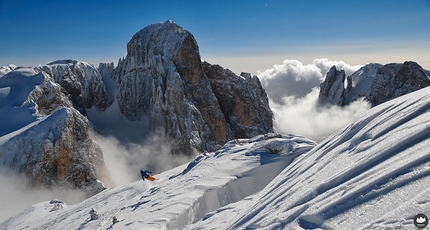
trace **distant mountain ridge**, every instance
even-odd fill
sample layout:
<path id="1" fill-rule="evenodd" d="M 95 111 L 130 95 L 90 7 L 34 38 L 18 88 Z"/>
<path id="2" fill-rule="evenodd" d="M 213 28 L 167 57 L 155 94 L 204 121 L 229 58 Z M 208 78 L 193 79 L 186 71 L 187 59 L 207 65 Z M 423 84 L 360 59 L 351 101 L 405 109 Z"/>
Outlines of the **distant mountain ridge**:
<path id="1" fill-rule="evenodd" d="M 350 76 L 346 77 L 344 70 L 337 70 L 334 65 L 327 74 L 325 80 L 320 86 L 320 91 L 318 101 L 320 105 L 329 104 L 344 106 L 359 98 L 363 98 L 371 103 L 372 107 L 387 101 L 414 91 L 430 86 L 430 82 L 429 71 L 425 70 L 415 62 L 407 61 L 402 64 L 394 63 L 383 65 L 371 63 L 364 66 Z M 345 79 L 347 79 L 347 86 L 345 87 Z"/>

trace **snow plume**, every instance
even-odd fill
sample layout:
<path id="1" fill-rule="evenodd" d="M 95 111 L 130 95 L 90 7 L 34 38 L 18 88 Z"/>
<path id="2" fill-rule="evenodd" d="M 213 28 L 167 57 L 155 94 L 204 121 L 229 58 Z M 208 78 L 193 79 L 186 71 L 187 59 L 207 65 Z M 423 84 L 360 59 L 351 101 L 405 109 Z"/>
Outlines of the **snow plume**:
<path id="1" fill-rule="evenodd" d="M 345 107 L 332 106 L 322 107 L 317 106 L 320 82 L 324 81 L 325 75 L 334 64 L 339 69 L 345 70 L 347 77 L 357 70 L 362 66 L 352 66 L 340 61 L 331 61 L 327 59 L 315 59 L 312 64 L 305 65 L 299 61 L 295 60 L 286 60 L 280 65 L 276 65 L 272 68 L 265 71 L 258 76 L 260 79 L 270 99 L 270 106 L 275 115 L 274 127 L 277 133 L 290 133 L 305 136 L 319 143 L 335 131 L 347 125 L 370 108 L 369 103 L 362 101 L 357 101 Z"/>
<path id="2" fill-rule="evenodd" d="M 77 190 L 59 189 L 35 188 L 28 186 L 28 179 L 13 172 L 0 168 L 0 190 L 0 210 L 0 223 L 13 215 L 14 215 L 20 212 L 26 208 L 32 205 L 43 201 L 47 201 L 55 199 L 63 201 L 68 205 L 78 203 L 86 198 L 86 194 L 82 191 Z"/>
<path id="3" fill-rule="evenodd" d="M 171 149 L 168 140 L 160 134 L 149 134 L 143 143 L 140 144 L 131 142 L 125 143 L 112 136 L 107 137 L 96 133 L 91 133 L 92 137 L 100 146 L 103 152 L 105 163 L 108 169 L 112 181 L 117 186 L 122 185 L 140 180 L 140 169 L 149 170 L 156 174 L 170 169 L 190 161 L 192 156 L 177 155 L 171 154 Z"/>

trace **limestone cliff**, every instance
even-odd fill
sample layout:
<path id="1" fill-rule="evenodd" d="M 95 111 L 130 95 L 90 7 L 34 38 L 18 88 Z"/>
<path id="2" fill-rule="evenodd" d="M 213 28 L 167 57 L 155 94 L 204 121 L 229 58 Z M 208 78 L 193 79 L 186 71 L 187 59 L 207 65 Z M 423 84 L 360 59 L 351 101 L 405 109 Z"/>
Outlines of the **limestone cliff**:
<path id="1" fill-rule="evenodd" d="M 207 62 L 203 62 L 203 69 L 205 74 L 208 78 L 212 89 L 219 103 L 222 112 L 235 137 L 236 138 L 251 137 L 263 133 L 268 133 L 273 132 L 273 114 L 269 107 L 267 95 L 261 84 L 259 79 L 255 76 L 251 77 L 250 73 L 242 73 L 238 76 L 228 69 L 225 69 L 218 65 L 212 65 Z"/>

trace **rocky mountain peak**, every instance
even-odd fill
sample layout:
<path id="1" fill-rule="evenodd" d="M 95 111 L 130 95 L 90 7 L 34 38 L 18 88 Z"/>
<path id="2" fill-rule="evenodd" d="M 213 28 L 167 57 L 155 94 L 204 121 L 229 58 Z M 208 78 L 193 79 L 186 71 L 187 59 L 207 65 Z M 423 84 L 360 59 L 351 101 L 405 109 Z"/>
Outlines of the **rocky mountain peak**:
<path id="1" fill-rule="evenodd" d="M 119 60 L 118 64 L 111 76 L 116 85 L 116 97 L 120 111 L 128 119 L 132 121 L 147 120 L 150 125 L 150 131 L 161 130 L 176 143 L 176 150 L 181 152 L 190 153 L 193 149 L 202 150 L 212 150 L 216 144 L 222 144 L 236 136 L 242 136 L 247 137 L 255 134 L 255 130 L 236 135 L 228 122 L 229 115 L 224 114 L 220 104 L 223 98 L 217 97 L 209 80 L 203 68 L 198 45 L 193 35 L 172 21 L 166 21 L 148 26 L 136 33 L 127 45 L 127 54 L 125 58 Z M 272 122 L 266 123 L 258 132 L 272 129 Z M 260 114 L 250 113 L 249 116 L 254 116 L 253 122 L 260 120 Z M 262 90 L 257 87 L 242 88 L 242 90 Z M 247 125 L 256 125 L 249 121 Z M 102 66 L 103 70 L 108 67 Z M 260 94 L 267 99 L 266 95 Z M 210 76 L 215 78 L 221 76 Z M 266 110 L 270 110 L 267 105 Z"/>
<path id="2" fill-rule="evenodd" d="M 219 102 L 220 108 L 227 122 L 231 128 L 235 137 L 238 138 L 257 135 L 263 133 L 268 133 L 273 131 L 272 127 L 273 123 L 272 119 L 273 115 L 269 107 L 267 94 L 261 85 L 261 83 L 257 76 L 251 77 L 251 74 L 242 72 L 239 76 L 235 75 L 231 70 L 225 69 L 218 65 L 212 65 L 207 62 L 203 62 L 203 69 L 205 74 L 208 78 L 212 89 Z"/>

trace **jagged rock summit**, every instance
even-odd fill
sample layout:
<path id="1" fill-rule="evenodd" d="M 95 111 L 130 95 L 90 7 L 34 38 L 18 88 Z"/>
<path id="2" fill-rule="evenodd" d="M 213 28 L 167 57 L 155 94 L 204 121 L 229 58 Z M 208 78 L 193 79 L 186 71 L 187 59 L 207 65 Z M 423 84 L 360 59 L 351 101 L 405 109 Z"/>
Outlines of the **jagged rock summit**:
<path id="1" fill-rule="evenodd" d="M 387 101 L 423 88 L 430 86 L 430 78 L 427 71 L 423 69 L 417 62 L 408 61 L 401 64 L 397 63 L 393 63 L 385 65 L 381 65 L 376 63 L 371 63 L 364 66 L 347 78 L 347 88 L 344 87 L 345 78 L 345 74 L 342 70 L 338 71 L 334 65 L 327 74 L 325 81 L 321 83 L 318 101 L 320 105 L 328 104 L 339 105 L 341 106 L 346 105 L 359 98 L 363 98 L 371 103 L 372 107 Z"/>
<path id="2" fill-rule="evenodd" d="M 242 137 L 248 137 L 272 131 L 272 113 L 269 108 L 267 97 L 257 78 L 247 81 L 236 75 L 229 75 L 230 79 L 237 79 L 245 87 L 230 87 L 237 91 L 228 94 L 214 94 L 215 81 L 209 80 L 202 63 L 197 42 L 192 34 L 172 21 L 166 21 L 148 26 L 136 33 L 127 45 L 127 54 L 125 58 L 120 59 L 116 68 L 108 64 L 101 64 L 99 70 L 107 78 L 113 79 L 116 89 L 116 98 L 121 113 L 131 121 L 148 120 L 150 132 L 160 131 L 173 141 L 173 151 L 189 154 L 195 149 L 201 151 L 214 149 L 216 145 L 225 143 L 233 138 Z M 258 106 L 265 106 L 259 111 L 239 106 L 245 99 L 259 101 Z M 246 114 L 253 119 L 242 119 L 237 114 Z M 236 109 L 234 119 L 229 106 Z M 251 95 L 261 96 L 258 100 Z M 236 99 L 226 99 L 234 95 Z M 236 82 L 230 80 L 231 85 Z M 230 102 L 230 105 L 222 102 Z M 213 79 L 218 78 L 211 75 Z"/>

